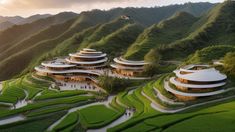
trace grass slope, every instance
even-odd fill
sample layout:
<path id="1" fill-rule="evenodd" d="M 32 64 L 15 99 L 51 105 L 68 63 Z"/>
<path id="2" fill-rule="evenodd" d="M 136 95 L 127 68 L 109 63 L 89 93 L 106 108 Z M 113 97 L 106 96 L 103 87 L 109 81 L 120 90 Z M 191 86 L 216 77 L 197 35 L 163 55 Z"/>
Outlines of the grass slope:
<path id="1" fill-rule="evenodd" d="M 156 48 L 163 47 L 172 42 L 180 39 L 185 37 L 189 34 L 189 30 L 190 28 L 198 19 L 191 15 L 191 14 L 184 12 L 180 12 L 178 13 L 177 13 L 173 16 L 165 20 L 146 29 L 138 38 L 134 44 L 132 44 L 125 55 L 126 58 L 133 59 L 139 59 L 143 60 L 144 56 L 153 48 Z"/>
<path id="2" fill-rule="evenodd" d="M 9 48 L 13 45 L 29 36 L 49 27 L 52 25 L 62 23 L 68 20 L 77 16 L 77 14 L 73 13 L 61 13 L 44 19 L 41 19 L 32 23 L 21 25 L 16 25 L 0 33 L 0 44 L 1 42 L 0 50 L 1 52 Z"/>
<path id="3" fill-rule="evenodd" d="M 208 13 L 202 17 L 199 21 L 192 26 L 191 30 L 196 30 L 189 35 L 189 36 L 178 41 L 174 42 L 168 47 L 164 49 L 161 49 L 160 52 L 163 56 L 164 58 L 162 59 L 171 59 L 177 57 L 184 57 L 190 54 L 198 49 L 201 49 L 210 45 L 226 44 L 227 45 L 234 45 L 235 37 L 235 22 L 234 24 L 235 18 L 235 2 L 228 0 L 230 1 L 226 1 L 223 3 L 219 4 L 215 7 Z"/>
<path id="4" fill-rule="evenodd" d="M 233 52 L 235 51 L 235 47 L 234 46 L 224 45 L 219 45 L 215 46 L 210 46 L 197 51 L 193 54 L 189 56 L 187 60 L 186 60 L 184 64 L 193 64 L 208 63 L 212 61 L 213 60 L 218 60 L 223 58 L 221 57 L 223 57 L 229 52 Z"/>
<path id="5" fill-rule="evenodd" d="M 116 56 L 120 56 L 122 53 L 126 51 L 127 47 L 133 43 L 139 34 L 143 31 L 143 27 L 137 24 L 129 24 L 125 26 L 114 32 L 103 38 L 99 41 L 91 44 L 87 47 L 92 48 L 103 51 L 103 52 L 108 53 L 111 58 Z"/>
<path id="6" fill-rule="evenodd" d="M 62 27 L 59 31 L 54 29 L 54 28 L 49 26 L 53 25 L 47 23 L 53 23 L 64 22 L 66 18 L 60 17 L 63 19 L 53 19 L 53 17 L 49 17 L 32 23 L 19 26 L 15 26 L 5 31 L 0 33 L 0 44 L 1 42 L 0 50 L 3 51 L 10 49 L 3 55 L 8 57 L 0 61 L 0 68 L 5 70 L 0 73 L 0 80 L 8 79 L 21 72 L 25 73 L 32 69 L 36 65 L 38 64 L 39 60 L 45 59 L 44 57 L 50 52 L 54 51 L 57 46 L 65 48 L 62 50 L 55 50 L 59 53 L 53 54 L 57 56 L 64 54 L 70 49 L 73 49 L 69 46 L 75 46 L 73 42 L 63 47 L 64 42 L 71 38 L 75 33 L 81 33 L 83 30 L 95 25 L 106 23 L 115 19 L 121 15 L 129 15 L 134 20 L 144 25 L 151 25 L 164 19 L 170 16 L 178 11 L 187 11 L 192 13 L 196 15 L 199 15 L 205 12 L 213 6 L 213 4 L 207 3 L 190 3 L 182 5 L 175 5 L 163 7 L 149 8 L 127 8 L 123 9 L 119 8 L 106 11 L 92 10 L 94 11 L 80 13 L 77 19 L 66 31 L 62 33 Z M 49 38 L 42 35 L 50 32 L 53 38 Z M 18 45 L 24 48 L 16 48 L 17 46 L 11 47 L 14 45 Z M 51 33 L 53 29 L 58 33 Z M 16 61 L 19 66 L 15 68 Z M 58 15 L 62 16 L 67 13 L 63 13 Z M 8 52 L 15 53 L 13 54 L 7 54 Z M 45 29 L 49 27 L 51 29 Z M 39 32 L 43 30 L 40 34 Z M 17 49 L 19 51 L 14 51 Z M 201 10 L 194 10 L 199 9 Z M 74 16 L 74 14 L 71 15 Z"/>
<path id="7" fill-rule="evenodd" d="M 86 47 L 92 43 L 96 42 L 104 38 L 110 34 L 111 34 L 121 28 L 128 24 L 133 23 L 134 23 L 133 20 L 124 20 L 120 18 L 118 18 L 114 20 L 104 24 L 101 24 L 90 36 L 85 39 L 84 40 L 79 47 L 79 49 L 85 48 Z"/>

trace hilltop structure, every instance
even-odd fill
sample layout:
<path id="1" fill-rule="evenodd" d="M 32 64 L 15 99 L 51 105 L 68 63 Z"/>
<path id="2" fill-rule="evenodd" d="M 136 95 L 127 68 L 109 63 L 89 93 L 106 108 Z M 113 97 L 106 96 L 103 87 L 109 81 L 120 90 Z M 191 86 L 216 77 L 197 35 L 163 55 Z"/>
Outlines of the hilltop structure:
<path id="1" fill-rule="evenodd" d="M 106 62 L 108 61 L 107 55 L 106 54 L 99 51 L 97 51 L 93 49 L 84 49 L 76 53 L 73 53 L 69 54 L 69 57 L 63 58 L 57 58 L 51 61 L 41 62 L 41 66 L 35 67 L 35 69 L 37 74 L 43 76 L 49 76 L 56 79 L 66 81 L 95 81 L 95 78 L 99 76 L 101 73 L 97 71 L 98 69 L 103 68 L 106 66 Z"/>
<path id="2" fill-rule="evenodd" d="M 99 51 L 97 51 L 93 49 L 88 49 L 86 48 L 76 53 L 71 53 L 67 59 L 66 57 L 66 60 L 68 63 L 76 65 L 77 68 L 86 69 L 97 69 L 102 68 L 106 66 L 106 62 L 108 61 L 107 54 Z"/>
<path id="3" fill-rule="evenodd" d="M 113 72 L 126 76 L 130 76 L 131 77 L 140 75 L 144 70 L 144 66 L 149 64 L 149 63 L 142 61 L 133 61 L 127 60 L 121 57 L 116 58 L 112 59 L 114 60 L 114 64 L 111 64 L 112 69 L 113 67 Z"/>
<path id="4" fill-rule="evenodd" d="M 228 91 L 222 87 L 226 85 L 227 76 L 221 73 L 217 70 L 215 68 L 211 67 L 208 65 L 188 65 L 174 71 L 175 75 L 169 79 L 169 82 L 165 82 L 165 89 L 169 92 L 173 94 L 181 101 L 189 101 L 194 100 L 198 98 L 205 97 L 213 96 L 221 94 L 226 92 Z"/>

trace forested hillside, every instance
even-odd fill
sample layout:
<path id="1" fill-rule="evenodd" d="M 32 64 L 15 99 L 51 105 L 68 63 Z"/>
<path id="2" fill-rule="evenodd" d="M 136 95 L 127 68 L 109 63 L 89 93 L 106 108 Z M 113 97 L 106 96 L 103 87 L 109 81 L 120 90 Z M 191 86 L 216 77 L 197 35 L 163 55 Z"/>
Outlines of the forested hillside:
<path id="1" fill-rule="evenodd" d="M 179 12 L 174 15 L 168 19 L 163 21 L 148 28 L 139 36 L 135 43 L 132 44 L 125 55 L 126 58 L 131 59 L 143 59 L 144 55 L 148 53 L 150 49 L 154 48 L 165 47 L 166 45 L 183 38 L 187 36 L 190 33 L 189 28 L 199 19 L 186 12 Z"/>
<path id="2" fill-rule="evenodd" d="M 166 48 L 160 50 L 161 53 L 164 57 L 164 59 L 172 59 L 176 57 L 184 57 L 190 54 L 196 50 L 199 49 L 212 45 L 226 44 L 227 45 L 234 45 L 235 37 L 235 2 L 233 1 L 227 1 L 223 3 L 218 5 L 212 9 L 209 13 L 205 15 L 197 22 L 192 26 L 191 30 L 195 30 L 190 35 L 178 41 L 176 41 L 171 44 Z"/>
<path id="3" fill-rule="evenodd" d="M 0 80 L 8 79 L 23 72 L 23 74 L 33 69 L 33 67 L 43 60 L 51 58 L 55 56 L 65 55 L 69 51 L 74 51 L 79 48 L 93 45 L 98 48 L 102 47 L 102 50 L 108 51 L 106 50 L 114 45 L 122 47 L 119 54 L 124 53 L 128 46 L 132 44 L 140 33 L 142 29 L 157 23 L 167 18 L 180 11 L 185 11 L 190 13 L 197 17 L 208 11 L 215 4 L 205 3 L 188 3 L 183 5 L 174 5 L 162 7 L 146 8 L 119 8 L 106 11 L 95 10 L 87 12 L 83 12 L 77 16 L 77 14 L 69 13 L 70 15 L 63 13 L 44 19 L 39 20 L 29 24 L 14 26 L 0 33 L 0 42 L 1 44 L 0 49 L 1 53 L 0 69 L 4 69 L 0 74 Z M 130 16 L 132 22 L 123 22 L 125 23 L 114 22 L 123 15 Z M 122 34 L 128 34 L 127 31 L 131 31 L 133 34 L 123 36 Z M 99 45 L 107 45 L 107 49 L 106 49 Z M 116 24 L 118 26 L 112 26 Z M 103 28 L 107 26 L 107 29 Z M 127 37 L 125 38 L 119 38 L 121 37 Z"/>

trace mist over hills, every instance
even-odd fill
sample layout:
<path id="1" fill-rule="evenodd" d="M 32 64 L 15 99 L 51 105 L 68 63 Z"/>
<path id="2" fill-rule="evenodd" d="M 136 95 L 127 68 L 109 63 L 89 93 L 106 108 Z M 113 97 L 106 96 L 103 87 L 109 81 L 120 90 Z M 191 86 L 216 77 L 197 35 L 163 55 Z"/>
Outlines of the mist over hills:
<path id="1" fill-rule="evenodd" d="M 35 14 L 37 15 L 33 15 L 25 18 L 20 16 L 14 16 L 10 17 L 4 16 L 0 16 L 0 23 L 8 21 L 14 24 L 18 25 L 23 24 L 30 23 L 34 21 L 36 21 L 40 19 L 46 18 L 51 16 L 53 15 L 47 14 Z"/>
<path id="2" fill-rule="evenodd" d="M 0 33 L 0 44 L 1 42 L 0 51 L 1 51 L 0 58 L 0 69 L 4 69 L 0 74 L 0 80 L 8 79 L 18 75 L 26 73 L 32 70 L 34 66 L 39 64 L 43 60 L 52 58 L 56 56 L 66 55 L 69 52 L 73 52 L 79 49 L 86 47 L 96 48 L 109 53 L 113 56 L 128 54 L 133 52 L 131 47 L 135 47 L 139 43 L 148 48 L 140 48 L 141 55 L 140 53 L 137 59 L 143 59 L 150 49 L 161 48 L 166 44 L 172 46 L 175 40 L 180 40 L 188 36 L 194 32 L 193 27 L 203 19 L 208 14 L 204 14 L 209 10 L 215 6 L 215 4 L 205 3 L 189 3 L 182 5 L 172 5 L 163 7 L 147 8 L 118 8 L 106 11 L 95 10 L 78 14 L 68 13 L 60 14 L 35 21 L 29 24 L 14 26 Z M 129 20 L 119 19 L 123 15 L 131 16 Z M 173 28 L 175 23 L 170 21 L 178 22 L 177 27 Z M 115 47 L 121 49 L 116 51 L 114 49 Z M 155 34 L 150 34 L 152 30 Z M 159 35 L 162 37 L 154 37 Z M 17 68 L 13 67 L 17 64 Z M 153 30 L 156 29 L 157 33 Z M 156 41 L 156 43 L 152 41 L 152 40 Z"/>
<path id="3" fill-rule="evenodd" d="M 46 18 L 52 16 L 49 14 L 38 14 L 25 18 L 19 16 L 7 17 L 0 16 L 0 31 L 6 30 L 7 29 L 15 25 L 21 25 L 29 23 L 31 23 L 40 19 Z"/>

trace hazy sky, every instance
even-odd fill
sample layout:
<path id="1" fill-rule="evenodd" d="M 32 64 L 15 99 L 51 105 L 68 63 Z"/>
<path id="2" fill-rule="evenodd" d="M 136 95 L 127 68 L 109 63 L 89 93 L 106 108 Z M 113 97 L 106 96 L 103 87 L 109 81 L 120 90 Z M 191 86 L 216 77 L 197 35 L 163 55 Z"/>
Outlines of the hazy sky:
<path id="1" fill-rule="evenodd" d="M 180 3 L 191 2 L 210 2 L 214 3 L 217 2 L 221 2 L 224 0 L 0 0 L 0 15 L 5 16 L 12 16 L 16 15 L 25 16 L 29 16 L 35 14 L 43 14 L 47 13 L 54 14 L 60 12 L 67 11 L 80 12 L 85 10 L 100 9 L 108 9 L 116 7 L 147 7 L 160 6 Z"/>

